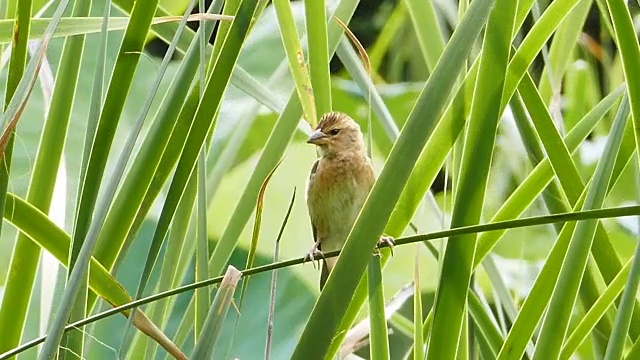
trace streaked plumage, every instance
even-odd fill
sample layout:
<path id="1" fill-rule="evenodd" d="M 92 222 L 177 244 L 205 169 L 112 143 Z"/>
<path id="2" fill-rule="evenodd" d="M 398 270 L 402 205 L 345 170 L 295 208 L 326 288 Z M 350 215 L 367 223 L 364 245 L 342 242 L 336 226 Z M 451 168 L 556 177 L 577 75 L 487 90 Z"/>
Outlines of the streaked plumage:
<path id="1" fill-rule="evenodd" d="M 312 225 L 314 239 L 316 243 L 309 254 L 312 258 L 316 249 L 325 252 L 329 252 L 341 249 L 375 181 L 375 176 L 371 160 L 367 156 L 362 133 L 359 126 L 355 121 L 345 114 L 337 112 L 332 112 L 323 116 L 316 129 L 309 138 L 308 143 L 318 146 L 321 157 L 313 164 L 307 187 L 307 202 Z M 323 260 L 320 288 L 324 286 L 329 273 L 335 264 L 337 257 Z"/>

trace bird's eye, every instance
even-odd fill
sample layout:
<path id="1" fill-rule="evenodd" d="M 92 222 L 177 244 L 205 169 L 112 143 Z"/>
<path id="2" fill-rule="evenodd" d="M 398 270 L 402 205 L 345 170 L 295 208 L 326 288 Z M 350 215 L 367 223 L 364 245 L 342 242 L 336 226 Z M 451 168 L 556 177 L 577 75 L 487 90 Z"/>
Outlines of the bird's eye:
<path id="1" fill-rule="evenodd" d="M 337 135 L 340 131 L 340 129 L 333 129 L 328 133 L 333 136 Z"/>

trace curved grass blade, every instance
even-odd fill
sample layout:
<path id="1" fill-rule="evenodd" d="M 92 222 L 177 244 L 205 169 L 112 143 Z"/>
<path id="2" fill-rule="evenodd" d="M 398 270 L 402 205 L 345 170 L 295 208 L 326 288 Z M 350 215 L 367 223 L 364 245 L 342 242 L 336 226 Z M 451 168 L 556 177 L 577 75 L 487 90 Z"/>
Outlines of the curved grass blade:
<path id="1" fill-rule="evenodd" d="M 203 146 L 200 150 L 197 161 L 197 227 L 196 231 L 197 235 L 195 275 L 197 281 L 207 280 L 209 272 L 208 265 L 209 250 L 207 208 L 209 202 L 207 196 L 207 180 L 206 159 L 207 149 Z M 194 326 L 194 335 L 197 339 L 206 320 L 207 309 L 210 304 L 210 289 L 201 289 L 195 293 L 197 307 L 196 308 Z M 206 49 L 208 41 L 204 36 L 204 32 L 199 32 L 197 39 L 199 43 L 199 55 L 198 86 L 199 94 L 202 98 L 206 82 L 207 66 Z M 198 0 L 198 9 L 204 9 L 205 5 L 204 0 Z M 199 26 L 203 27 L 204 23 L 200 22 Z"/>
<path id="2" fill-rule="evenodd" d="M 261 186 L 258 195 L 258 199 L 256 205 L 256 213 L 251 242 L 245 268 L 246 269 L 253 267 L 256 255 L 262 219 L 262 213 L 264 205 L 264 197 L 267 186 L 276 170 L 281 164 L 282 160 L 280 160 L 266 177 Z M 246 277 L 242 283 L 240 299 L 238 306 L 241 310 L 250 277 Z"/>
<path id="3" fill-rule="evenodd" d="M 60 164 L 72 107 L 81 65 L 85 36 L 77 36 L 65 40 L 61 62 L 57 72 L 55 88 L 53 92 L 51 106 L 46 120 L 44 132 L 41 137 L 41 141 L 26 200 L 45 212 L 49 211 L 56 181 L 56 170 Z M 80 330 L 66 334 L 62 341 L 64 350 L 59 354 L 62 359 L 72 358 L 76 356 L 83 356 L 84 350 L 84 331 Z M 70 320 L 78 320 L 86 317 L 86 296 L 89 288 L 84 284 L 81 292 L 82 298 L 78 299 L 70 316 Z M 91 8 L 91 0 L 75 1 L 73 9 L 73 16 L 88 16 Z M 70 254 L 70 264 L 74 263 L 76 254 Z M 102 80 L 95 85 L 102 89 Z M 109 7 L 111 2 L 107 1 L 104 7 Z M 94 118 L 90 116 L 87 122 L 92 122 Z M 19 237 L 18 241 L 30 242 Z M 109 15 L 104 14 L 103 20 Z M 102 34 L 106 38 L 106 31 Z M 83 280 L 83 284 L 89 281 Z"/>
<path id="4" fill-rule="evenodd" d="M 196 343 L 196 346 L 192 355 L 192 359 L 211 359 L 216 345 L 227 313 L 231 304 L 232 300 L 237 284 L 243 274 L 232 266 L 229 266 L 217 292 L 202 331 Z"/>
<path id="5" fill-rule="evenodd" d="M 264 203 L 264 197 L 268 183 L 282 161 L 282 158 L 267 176 L 260 188 L 256 205 L 256 214 L 252 233 L 252 237 L 246 262 L 245 269 L 251 268 L 254 263 L 256 255 L 262 220 L 262 215 Z M 237 305 L 238 309 L 242 309 L 245 294 L 248 287 L 248 284 L 250 277 L 248 276 L 243 279 L 239 303 Z M 232 332 L 232 340 L 235 336 L 240 315 L 240 314 L 237 315 Z M 279 239 L 276 239 L 277 243 L 279 243 Z M 283 228 L 281 228 L 282 233 Z"/>
<path id="6" fill-rule="evenodd" d="M 272 273 L 272 277 L 270 289 L 269 314 L 268 317 L 267 336 L 265 350 L 265 360 L 269 360 L 271 357 L 271 351 L 273 339 L 273 331 L 275 311 L 276 292 L 277 276 L 278 269 L 274 269 Z M 275 243 L 274 256 L 274 263 L 278 263 L 280 241 L 285 228 L 288 222 L 295 199 L 296 195 L 296 189 L 294 188 L 291 200 L 285 216 L 282 223 Z"/>
<path id="7" fill-rule="evenodd" d="M 540 78 L 539 89 L 541 95 L 547 104 L 560 89 L 562 78 L 572 59 L 572 49 L 575 47 L 592 4 L 594 0 L 581 0 L 571 11 L 558 28 L 551 44 L 548 57 L 550 61 L 546 65 Z"/>
<path id="8" fill-rule="evenodd" d="M 624 75 L 627 85 L 633 125 L 636 150 L 640 149 L 640 80 L 640 71 L 637 66 L 637 63 L 640 59 L 640 48 L 633 22 L 628 9 L 623 1 L 613 0 L 607 1 L 615 33 L 616 42 L 620 50 Z M 617 325 L 607 348 L 606 357 L 607 359 L 621 356 L 625 335 L 619 331 L 629 326 L 625 323 L 624 317 L 629 317 L 628 313 L 634 309 L 636 294 L 627 289 L 622 300 L 620 312 L 615 320 Z M 638 265 L 634 263 L 632 269 L 635 279 L 635 289 L 638 285 L 637 279 L 639 275 L 636 273 Z"/>

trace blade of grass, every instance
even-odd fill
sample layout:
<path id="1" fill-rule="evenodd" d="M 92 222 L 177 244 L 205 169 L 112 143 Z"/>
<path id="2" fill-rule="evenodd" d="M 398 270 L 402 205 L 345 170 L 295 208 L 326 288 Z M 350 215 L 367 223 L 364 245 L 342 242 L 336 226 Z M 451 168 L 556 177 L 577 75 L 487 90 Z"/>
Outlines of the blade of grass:
<path id="1" fill-rule="evenodd" d="M 289 66 L 294 80 L 295 86 L 306 120 L 314 127 L 318 120 L 317 112 L 312 85 L 297 31 L 289 1 L 285 0 L 274 0 L 273 4 L 275 8 L 282 41 L 289 62 Z M 314 31 L 314 40 L 320 40 L 315 38 L 316 36 L 320 37 L 322 35 Z M 321 10 L 324 15 L 324 8 Z M 320 82 L 324 84 L 324 79 Z M 331 90 L 327 88 L 325 92 Z M 306 21 L 312 21 L 310 18 Z M 322 49 L 317 50 L 322 52 Z M 320 76 L 321 73 L 316 73 Z"/>
<path id="2" fill-rule="evenodd" d="M 385 23 L 384 26 L 375 40 L 369 51 L 371 62 L 371 66 L 373 77 L 377 80 L 379 76 L 378 74 L 385 55 L 389 50 L 390 46 L 405 23 L 407 13 L 407 9 L 404 2 L 398 2 L 395 8 Z"/>
<path id="3" fill-rule="evenodd" d="M 444 49 L 444 40 L 442 35 L 440 26 L 433 4 L 431 0 L 421 1 L 423 0 L 404 0 L 414 28 L 423 57 L 427 65 L 428 71 L 433 71 Z"/>
<path id="4" fill-rule="evenodd" d="M 416 254 L 414 276 L 414 284 L 413 307 L 414 316 L 413 319 L 414 324 L 413 335 L 414 341 L 413 348 L 414 346 L 413 360 L 424 360 L 424 345 L 422 333 L 423 333 L 422 326 L 423 319 L 422 312 L 422 294 L 420 284 L 420 252 L 421 246 L 419 243 L 416 247 Z"/>
<path id="5" fill-rule="evenodd" d="M 208 266 L 209 246 L 208 242 L 207 207 L 208 203 L 207 192 L 207 183 L 206 160 L 207 149 L 203 147 L 200 151 L 197 161 L 198 186 L 197 197 L 197 235 L 196 258 L 196 269 L 195 271 L 196 281 L 205 280 L 208 276 L 209 271 Z M 210 303 L 210 293 L 209 289 L 202 289 L 195 294 L 197 304 L 194 325 L 194 335 L 197 339 L 206 320 L 207 309 Z M 204 93 L 204 87 L 206 83 L 207 65 L 206 50 L 208 39 L 204 37 L 204 32 L 199 32 L 197 38 L 199 42 L 199 68 L 198 73 L 200 102 Z M 204 9 L 205 5 L 204 0 L 198 0 L 198 9 Z M 204 22 L 200 22 L 198 26 L 205 27 Z"/>
<path id="6" fill-rule="evenodd" d="M 193 223 L 197 221 L 194 206 L 197 189 L 194 179 L 188 184 L 185 194 L 179 203 L 176 217 L 173 222 L 170 233 L 168 234 L 166 251 L 162 263 L 160 278 L 153 293 L 161 292 L 179 286 L 184 277 L 187 265 L 185 259 L 192 260 L 191 251 L 194 245 L 186 239 L 192 238 L 195 231 Z M 152 304 L 147 310 L 152 321 L 165 329 L 169 318 L 169 310 L 174 304 L 173 299 L 166 299 Z M 153 342 L 148 342 L 146 337 L 137 336 L 130 348 L 129 354 L 145 354 L 154 360 L 157 350 L 157 344 Z"/>
<path id="7" fill-rule="evenodd" d="M 474 11 L 470 11 L 454 34 L 441 59 L 421 94 L 390 155 L 385 167 L 375 184 L 343 248 L 344 256 L 339 258 L 317 302 L 293 354 L 294 359 L 300 358 L 314 354 L 325 354 L 332 357 L 327 351 L 345 313 L 368 262 L 368 250 L 374 247 L 387 222 L 394 204 L 397 200 L 416 160 L 435 124 L 439 113 L 444 106 L 458 74 L 468 53 L 493 4 L 491 0 L 478 0 L 471 5 Z"/>
<path id="8" fill-rule="evenodd" d="M 251 268 L 255 261 L 255 260 L 262 221 L 262 216 L 264 205 L 264 197 L 268 183 L 270 182 L 271 178 L 281 163 L 281 159 L 272 170 L 264 181 L 260 188 L 256 205 L 256 212 L 250 245 L 246 263 L 245 265 L 245 269 Z M 238 309 L 242 310 L 245 295 L 247 290 L 250 277 L 245 277 L 242 283 L 239 303 L 237 305 Z M 232 338 L 230 346 L 233 342 L 237 328 L 240 315 L 239 313 L 235 320 L 235 321 L 231 337 Z"/>
<path id="9" fill-rule="evenodd" d="M 383 290 L 381 256 L 375 253 L 371 258 L 368 268 L 368 272 L 369 314 L 371 334 L 370 335 L 370 359 L 377 360 L 389 359 L 389 345 L 387 323 L 385 313 L 384 295 Z"/>
<path id="10" fill-rule="evenodd" d="M 56 86 L 53 93 L 51 110 L 48 115 L 39 150 L 27 197 L 27 201 L 33 204 L 38 204 L 40 209 L 45 211 L 49 209 L 56 179 L 56 170 L 60 163 L 72 106 L 80 69 L 85 37 L 81 36 L 66 38 L 60 67 L 58 68 Z M 66 334 L 62 341 L 64 350 L 59 353 L 61 359 L 71 359 L 78 356 L 82 357 L 84 352 L 84 331 L 80 330 Z M 88 285 L 82 285 L 81 296 L 76 303 L 70 316 L 70 320 L 78 320 L 86 317 L 86 295 L 88 291 Z M 73 8 L 72 15 L 77 17 L 88 16 L 91 8 L 91 0 L 76 1 Z M 25 239 L 21 241 L 30 242 Z M 85 284 L 89 281 L 83 280 Z"/>
<path id="11" fill-rule="evenodd" d="M 258 242 L 262 220 L 262 213 L 264 205 L 264 196 L 266 192 L 266 189 L 273 175 L 281 163 L 282 160 L 275 165 L 275 166 L 265 179 L 259 190 L 257 203 L 256 204 L 256 213 L 250 246 L 245 268 L 246 269 L 253 267 L 256 255 Z M 249 277 L 246 277 L 242 283 L 239 307 L 241 309 L 248 285 Z"/>
<path id="12" fill-rule="evenodd" d="M 451 222 L 451 227 L 479 223 L 482 211 L 499 117 L 511 44 L 513 29 L 518 1 L 498 0 L 489 18 L 483 44 L 483 49 L 492 49 L 482 53 L 469 124 L 462 157 L 462 165 Z M 465 237 L 448 239 L 434 306 L 434 317 L 427 355 L 429 358 L 454 359 L 458 350 L 459 339 L 466 335 L 460 333 L 466 306 L 468 289 L 470 283 L 477 239 L 476 233 Z"/>
<path id="13" fill-rule="evenodd" d="M 304 0 L 306 30 L 308 41 L 309 67 L 310 83 L 313 93 L 313 100 L 315 100 L 315 108 L 318 114 L 324 114 L 332 111 L 331 96 L 331 86 L 329 65 L 327 23 L 325 1 L 323 0 Z"/>
<path id="14" fill-rule="evenodd" d="M 549 63 L 545 64 L 543 73 L 540 78 L 539 90 L 543 99 L 548 105 L 553 97 L 560 89 L 562 78 L 571 61 L 573 52 L 592 4 L 594 0 L 581 0 L 568 15 L 562 23 L 556 32 L 549 51 Z"/>

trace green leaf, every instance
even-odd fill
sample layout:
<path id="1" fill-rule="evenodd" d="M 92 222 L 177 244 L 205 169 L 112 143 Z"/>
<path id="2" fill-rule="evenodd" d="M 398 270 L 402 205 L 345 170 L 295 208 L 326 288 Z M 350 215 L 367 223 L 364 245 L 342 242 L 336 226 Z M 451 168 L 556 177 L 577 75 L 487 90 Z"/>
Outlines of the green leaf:
<path id="1" fill-rule="evenodd" d="M 294 80 L 296 90 L 305 115 L 306 120 L 313 126 L 317 123 L 318 119 L 313 90 L 302 48 L 299 39 L 290 4 L 288 0 L 274 0 L 273 4 L 276 10 L 279 27 L 285 51 L 289 62 L 289 66 Z M 316 31 L 313 35 L 320 36 Z M 329 89 L 323 89 L 324 93 Z M 324 9 L 320 10 L 324 13 Z M 322 52 L 322 49 L 317 50 Z"/>
<path id="2" fill-rule="evenodd" d="M 308 47 L 310 84 L 313 91 L 313 100 L 315 100 L 315 108 L 317 112 L 317 117 L 332 111 L 331 94 L 331 82 L 329 70 L 328 38 L 327 31 L 327 22 L 326 13 L 325 0 L 305 0 L 304 3 Z M 312 123 L 317 119 L 308 119 Z"/>
<path id="3" fill-rule="evenodd" d="M 384 296 L 382 280 L 382 271 L 381 256 L 374 254 L 371 258 L 368 268 L 368 275 L 367 279 L 368 283 L 370 328 L 371 329 L 370 340 L 370 359 L 375 360 L 380 360 L 389 359 L 389 343 L 385 310 Z"/>

